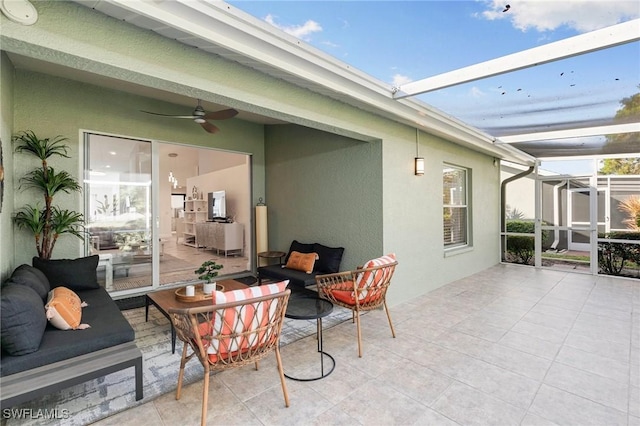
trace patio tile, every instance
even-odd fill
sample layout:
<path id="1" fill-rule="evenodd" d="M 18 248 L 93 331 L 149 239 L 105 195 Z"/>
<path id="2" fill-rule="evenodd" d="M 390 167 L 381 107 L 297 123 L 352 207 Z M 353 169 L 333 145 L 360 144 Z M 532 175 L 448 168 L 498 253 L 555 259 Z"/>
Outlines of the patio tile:
<path id="1" fill-rule="evenodd" d="M 536 356 L 511 348 L 497 344 L 493 344 L 489 350 L 479 355 L 479 358 L 492 364 L 502 367 L 511 371 L 535 380 L 541 381 L 551 364 L 551 360 L 546 359 Z"/>
<path id="2" fill-rule="evenodd" d="M 542 340 L 548 341 L 554 343 L 562 343 L 570 330 L 568 329 L 564 330 L 535 323 L 529 321 L 521 320 L 510 330 L 512 331 L 527 335 Z"/>
<path id="3" fill-rule="evenodd" d="M 543 384 L 537 394 L 529 410 L 529 412 L 540 416 L 560 425 L 589 425 L 598 426 L 607 425 L 609 426 L 618 425 L 622 426 L 627 424 L 627 413 L 614 409 L 574 394 Z"/>
<path id="4" fill-rule="evenodd" d="M 566 334 L 571 328 L 574 320 L 566 317 L 553 314 L 547 312 L 529 311 L 521 320 L 557 330 Z"/>
<path id="5" fill-rule="evenodd" d="M 598 355 L 627 363 L 629 362 L 629 343 L 619 342 L 613 342 L 582 335 L 571 331 L 564 342 L 565 345 Z"/>
<path id="6" fill-rule="evenodd" d="M 581 312 L 572 329 L 572 333 L 603 340 L 615 342 L 629 343 L 631 331 L 631 326 L 630 321 L 623 321 Z"/>
<path id="7" fill-rule="evenodd" d="M 498 342 L 501 345 L 507 346 L 535 356 L 551 360 L 555 358 L 561 348 L 561 344 L 547 341 L 528 335 L 512 331 L 508 331 Z"/>
<path id="8" fill-rule="evenodd" d="M 558 424 L 551 421 L 530 413 L 527 413 L 524 418 L 520 424 L 520 426 L 559 426 Z"/>
<path id="9" fill-rule="evenodd" d="M 455 331 L 452 331 L 441 334 L 438 338 L 434 339 L 434 343 L 449 349 L 468 355 L 477 357 L 492 347 L 492 343 L 486 340 L 463 333 Z"/>
<path id="10" fill-rule="evenodd" d="M 477 359 L 473 359 L 456 373 L 455 379 L 500 400 L 507 402 L 512 405 L 526 409 L 529 407 L 541 383 L 505 369 Z"/>
<path id="11" fill-rule="evenodd" d="M 400 364 L 396 369 L 387 372 L 379 377 L 382 382 L 411 398 L 428 406 L 430 406 L 450 385 L 454 380 L 427 367 L 419 365 L 410 361 Z"/>
<path id="12" fill-rule="evenodd" d="M 632 416 L 630 415 L 629 417 L 628 426 L 640 426 L 640 417 Z"/>
<path id="13" fill-rule="evenodd" d="M 558 297 L 554 295 L 549 294 L 542 299 L 541 298 L 540 304 L 548 305 L 565 309 L 576 311 L 581 311 L 585 303 L 584 298 L 569 299 Z"/>
<path id="14" fill-rule="evenodd" d="M 128 424 L 136 424 L 140 425 L 149 424 L 162 424 L 162 419 L 153 402 L 149 402 L 139 406 L 134 410 L 129 410 L 121 412 L 113 416 L 108 417 L 98 422 L 92 423 L 95 426 L 120 426 Z"/>
<path id="15" fill-rule="evenodd" d="M 517 425 L 525 414 L 525 410 L 518 408 L 462 383 L 454 382 L 435 403 L 433 407 L 436 411 L 453 420 L 458 423 L 465 425 Z"/>
<path id="16" fill-rule="evenodd" d="M 304 421 L 304 425 L 317 426 L 340 426 L 361 425 L 361 423 L 356 420 L 343 410 L 336 407 L 331 407 L 319 415 L 314 419 L 308 419 Z"/>
<path id="17" fill-rule="evenodd" d="M 633 416 L 640 417 L 640 387 L 632 386 L 631 385 L 629 395 L 629 405 L 628 412 L 629 410 L 629 415 Z"/>
<path id="18" fill-rule="evenodd" d="M 507 333 L 508 329 L 493 326 L 489 324 L 477 322 L 473 319 L 467 319 L 456 325 L 453 329 L 456 331 L 480 338 L 486 340 L 493 342 L 497 342 Z"/>
<path id="19" fill-rule="evenodd" d="M 340 403 L 335 406 L 348 414 L 363 424 L 406 424 L 417 418 L 426 410 L 426 406 L 396 390 L 386 386 L 384 380 L 374 380 L 366 383 L 359 387 L 350 397 L 345 399 Z M 298 424 L 304 423 L 304 419 L 301 418 Z M 315 405 L 307 403 L 313 399 L 308 399 L 306 405 Z"/>
<path id="20" fill-rule="evenodd" d="M 555 360 L 557 362 L 611 379 L 621 383 L 628 383 L 629 379 L 629 373 L 630 365 L 620 361 L 577 349 L 570 346 L 563 346 Z"/>
<path id="21" fill-rule="evenodd" d="M 553 363 L 543 382 L 558 388 L 564 390 L 626 413 L 628 408 L 629 388 L 628 383 L 623 383 L 559 363 Z"/>

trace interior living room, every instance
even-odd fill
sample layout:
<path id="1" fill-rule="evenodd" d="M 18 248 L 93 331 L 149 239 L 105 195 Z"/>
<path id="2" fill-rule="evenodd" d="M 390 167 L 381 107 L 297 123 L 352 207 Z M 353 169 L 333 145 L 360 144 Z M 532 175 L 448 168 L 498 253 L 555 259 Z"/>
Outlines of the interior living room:
<path id="1" fill-rule="evenodd" d="M 562 157 L 638 159 L 638 114 L 618 117 L 620 97 L 600 120 L 582 120 L 589 99 L 556 92 L 535 109 L 560 109 L 581 118 L 569 124 L 525 120 L 521 134 L 473 125 L 416 97 L 424 93 L 496 76 L 487 69 L 527 82 L 525 70 L 540 72 L 575 57 L 622 48 L 634 61 L 640 37 L 636 18 L 424 80 L 390 85 L 229 4 L 215 1 L 131 1 L 123 0 L 15 1 L 0 1 L 0 189 L 0 278 L 2 282 L 2 402 L 13 391 L 21 400 L 4 413 L 3 424 L 229 424 L 553 424 L 640 424 L 640 315 L 639 278 L 601 275 L 598 255 L 616 256 L 612 246 L 635 252 L 640 240 L 620 240 L 600 235 L 599 173 L 549 178 L 538 172 L 543 161 Z M 15 136 L 28 131 L 43 139 L 65 138 L 66 154 L 48 158 L 43 170 L 64 171 L 81 189 L 56 195 L 56 208 L 80 213 L 87 233 L 60 236 L 50 259 L 39 258 L 37 233 L 14 224 L 17 213 L 44 200 L 21 179 L 43 164 L 15 146 Z M 542 265 L 544 231 L 575 234 L 589 250 L 589 267 L 579 271 Z M 536 180 L 523 205 L 533 205 L 531 232 L 507 232 L 504 187 L 532 173 Z M 263 251 L 275 253 L 276 270 L 291 269 L 283 258 L 303 258 L 294 271 L 315 283 L 293 295 L 282 281 L 255 285 Z M 325 261 L 314 250 L 318 247 L 341 251 L 336 273 L 327 278 L 341 284 L 322 295 L 315 265 Z M 196 280 L 195 267 L 212 259 L 224 266 L 216 278 L 231 290 L 203 293 L 209 278 Z M 528 267 L 504 262 L 511 236 L 524 238 L 533 259 Z M 581 206 L 575 218 L 563 212 L 556 223 L 543 224 L 541 219 L 554 216 L 551 194 L 563 194 L 559 206 Z M 54 311 L 53 297 L 59 288 L 72 303 L 73 322 Z M 8 335 L 28 346 L 28 353 L 8 353 Z M 630 86 L 629 103 L 638 99 L 636 73 L 621 83 Z M 637 195 L 637 175 L 630 175 L 624 197 Z M 502 163 L 518 164 L 519 169 L 503 179 Z M 259 232 L 257 209 L 266 214 L 266 234 Z M 225 329 L 215 315 L 248 330 Z M 73 284 L 79 294 L 100 294 L 85 307 Z M 144 302 L 130 309 L 119 304 L 134 299 Z M 293 311 L 306 300 L 309 310 L 301 315 Z M 12 314 L 22 322 L 7 330 Z"/>
<path id="2" fill-rule="evenodd" d="M 159 256 L 159 285 L 166 285 L 196 281 L 199 276 L 193 272 L 205 261 L 213 260 L 222 265 L 224 274 L 238 275 L 250 273 L 252 247 L 249 169 L 250 156 L 242 154 L 176 144 L 162 143 L 158 146 L 159 174 L 168 178 L 161 180 L 158 190 L 159 220 L 158 244 Z M 115 294 L 124 290 L 139 290 L 152 284 L 153 247 L 151 243 L 152 226 L 147 219 L 151 210 L 150 177 L 152 153 L 150 143 L 103 135 L 89 134 L 86 140 L 89 179 L 85 180 L 86 190 L 89 195 L 85 200 L 89 214 L 86 227 L 89 240 L 90 254 L 100 254 L 99 277 L 106 289 Z M 209 237 L 217 232 L 220 241 Z"/>

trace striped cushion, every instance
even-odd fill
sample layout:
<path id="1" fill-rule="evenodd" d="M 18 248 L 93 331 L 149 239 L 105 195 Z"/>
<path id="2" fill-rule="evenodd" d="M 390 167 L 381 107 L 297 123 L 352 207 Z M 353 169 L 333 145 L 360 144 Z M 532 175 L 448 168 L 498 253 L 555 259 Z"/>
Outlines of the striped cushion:
<path id="1" fill-rule="evenodd" d="M 384 270 L 377 270 L 373 271 L 368 271 L 360 274 L 356 279 L 356 287 L 360 289 L 362 288 L 366 288 L 377 285 L 377 284 L 384 275 Z M 390 264 L 396 261 L 395 253 L 391 253 L 380 257 L 379 258 L 373 259 L 365 263 L 362 269 L 366 269 Z M 361 301 L 366 298 L 368 291 L 366 290 L 360 292 L 358 296 Z M 355 297 L 354 293 L 353 297 Z"/>
<path id="2" fill-rule="evenodd" d="M 273 321 L 277 305 L 275 301 L 265 303 L 240 305 L 235 307 L 216 311 L 213 323 L 201 324 L 200 329 L 201 334 L 206 333 L 211 333 L 212 339 L 207 351 L 210 362 L 215 363 L 221 358 L 231 357 L 243 352 L 257 345 L 269 342 L 270 338 L 263 333 L 252 333 L 244 337 L 238 335 L 249 330 L 255 330 Z M 283 281 L 278 283 L 225 292 L 216 291 L 213 296 L 214 305 L 237 302 L 263 296 L 276 294 L 285 291 L 289 281 Z"/>

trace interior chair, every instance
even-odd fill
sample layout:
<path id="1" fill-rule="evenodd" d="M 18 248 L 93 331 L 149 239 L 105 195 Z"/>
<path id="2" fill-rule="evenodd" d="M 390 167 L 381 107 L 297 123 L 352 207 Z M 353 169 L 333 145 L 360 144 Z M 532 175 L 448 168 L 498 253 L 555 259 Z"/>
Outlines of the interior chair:
<path id="1" fill-rule="evenodd" d="M 361 312 L 377 309 L 383 306 L 387 316 L 392 335 L 395 339 L 395 333 L 386 301 L 386 294 L 397 264 L 394 253 L 369 261 L 363 266 L 355 270 L 316 276 L 316 282 L 319 295 L 337 305 L 352 310 L 352 316 L 356 324 L 358 347 L 358 356 L 362 358 L 362 345 L 360 316 Z"/>
<path id="2" fill-rule="evenodd" d="M 279 341 L 290 292 L 286 287 L 289 281 L 227 292 L 214 292 L 214 303 L 209 306 L 180 309 L 170 309 L 169 313 L 178 337 L 184 342 L 176 393 L 176 399 L 180 399 L 185 366 L 194 357 L 198 359 L 204 368 L 203 398 L 201 424 L 206 425 L 208 394 L 210 371 L 217 371 L 254 364 L 258 370 L 258 361 L 274 351 L 286 407 L 290 405 L 279 348 Z"/>

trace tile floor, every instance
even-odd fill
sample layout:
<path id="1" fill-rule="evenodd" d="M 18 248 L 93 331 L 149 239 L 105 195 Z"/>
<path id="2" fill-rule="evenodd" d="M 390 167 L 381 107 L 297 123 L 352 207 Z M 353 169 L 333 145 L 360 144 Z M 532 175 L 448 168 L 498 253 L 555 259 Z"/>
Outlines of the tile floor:
<path id="1" fill-rule="evenodd" d="M 638 281 L 593 276 L 507 265 L 497 266 L 445 286 L 391 310 L 398 338 L 392 339 L 383 311 L 372 312 L 363 318 L 364 356 L 358 359 L 354 325 L 349 321 L 324 332 L 324 349 L 336 358 L 336 370 L 327 378 L 313 382 L 287 381 L 291 405 L 285 409 L 274 357 L 263 361 L 258 372 L 249 367 L 217 374 L 211 379 L 207 424 L 272 425 L 410 425 L 619 425 L 640 426 L 640 285 Z M 101 421 L 96 425 L 198 425 L 200 420 L 202 382 L 185 387 L 180 401 L 175 400 L 174 394 L 166 394 L 139 407 Z M 306 373 L 294 367 L 319 365 L 313 336 L 287 346 L 282 349 L 283 364 L 288 374 Z"/>

